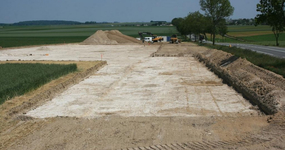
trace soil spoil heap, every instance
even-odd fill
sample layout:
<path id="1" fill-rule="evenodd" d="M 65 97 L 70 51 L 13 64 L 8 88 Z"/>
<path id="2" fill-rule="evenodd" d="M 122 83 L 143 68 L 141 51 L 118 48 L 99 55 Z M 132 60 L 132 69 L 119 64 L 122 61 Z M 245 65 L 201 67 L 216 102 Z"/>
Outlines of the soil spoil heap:
<path id="1" fill-rule="evenodd" d="M 257 66 L 244 59 L 234 56 L 231 54 L 218 50 L 213 49 L 201 53 L 197 53 L 196 56 L 200 61 L 204 62 L 207 66 L 228 83 L 241 93 L 252 102 L 257 105 L 258 105 L 261 110 L 268 114 L 274 114 L 280 111 L 284 112 L 285 108 L 285 79 L 281 76 Z"/>
<path id="2" fill-rule="evenodd" d="M 132 37 L 123 34 L 119 31 L 117 30 L 105 31 L 99 30 L 94 34 L 92 35 L 81 43 L 81 44 L 86 45 L 110 45 L 127 44 L 139 44 L 142 42 Z"/>

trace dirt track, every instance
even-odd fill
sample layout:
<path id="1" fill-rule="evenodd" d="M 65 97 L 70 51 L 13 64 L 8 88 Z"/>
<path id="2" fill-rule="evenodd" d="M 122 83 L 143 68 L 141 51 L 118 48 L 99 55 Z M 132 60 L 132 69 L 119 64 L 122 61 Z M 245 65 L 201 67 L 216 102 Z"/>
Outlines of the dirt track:
<path id="1" fill-rule="evenodd" d="M 81 82 L 75 85 L 58 95 L 54 99 L 35 109 L 6 119 L 13 122 L 13 126 L 0 131 L 1 149 L 124 149 L 128 148 L 141 149 L 219 149 L 237 148 L 242 149 L 284 149 L 284 117 L 281 115 L 268 122 L 268 116 L 263 115 L 257 108 L 252 105 L 238 93 L 210 71 L 201 63 L 193 57 L 194 53 L 207 51 L 207 49 L 199 47 L 193 44 L 182 44 L 176 45 L 114 45 L 67 45 L 51 46 L 43 49 L 38 47 L 1 51 L 0 60 L 12 59 L 17 60 L 81 60 L 85 61 L 96 60 L 106 60 L 108 65 Z M 48 52 L 48 56 L 41 55 Z M 26 54 L 33 54 L 32 56 Z"/>

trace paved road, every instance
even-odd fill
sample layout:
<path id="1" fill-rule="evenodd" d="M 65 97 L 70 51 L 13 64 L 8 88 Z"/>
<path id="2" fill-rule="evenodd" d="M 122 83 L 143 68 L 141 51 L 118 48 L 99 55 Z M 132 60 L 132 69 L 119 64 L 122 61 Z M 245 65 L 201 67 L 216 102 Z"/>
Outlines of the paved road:
<path id="1" fill-rule="evenodd" d="M 223 43 L 215 43 L 218 45 L 224 45 L 229 46 L 231 44 L 233 46 L 235 46 L 239 48 L 245 49 L 249 49 L 253 51 L 260 52 L 258 53 L 263 53 L 269 55 L 281 58 L 285 58 L 285 48 L 269 46 L 265 46 L 249 44 L 239 44 Z"/>

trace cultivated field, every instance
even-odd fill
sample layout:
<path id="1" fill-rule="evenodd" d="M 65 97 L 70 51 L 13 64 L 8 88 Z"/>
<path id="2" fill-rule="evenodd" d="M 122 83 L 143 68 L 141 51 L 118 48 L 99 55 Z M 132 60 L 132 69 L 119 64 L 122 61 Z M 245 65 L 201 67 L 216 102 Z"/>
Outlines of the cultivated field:
<path id="1" fill-rule="evenodd" d="M 116 24 L 108 24 L 86 25 L 70 25 L 48 26 L 4 26 L 4 28 L 0 28 L 0 44 L 3 48 L 8 47 L 24 46 L 37 45 L 49 44 L 70 43 L 77 43 L 82 41 L 91 35 L 98 30 L 118 30 L 127 35 L 134 37 L 138 37 L 138 31 L 142 31 L 149 32 L 162 36 L 170 36 L 173 34 L 179 34 L 175 27 L 163 26 L 129 26 L 125 27 L 118 23 Z M 261 25 L 256 27 L 254 26 L 228 26 L 228 35 L 234 36 L 244 40 L 247 42 L 238 41 L 227 38 L 223 38 L 217 34 L 217 41 L 220 42 L 247 43 L 265 45 L 275 45 L 275 39 L 270 27 Z M 279 39 L 280 43 L 280 46 L 285 46 L 285 35 L 281 34 Z M 210 36 L 208 34 L 208 39 Z"/>
<path id="2" fill-rule="evenodd" d="M 77 70 L 77 68 L 76 64 L 63 65 L 55 64 L 41 64 L 13 63 L 0 63 L 0 85 L 1 83 L 0 92 L 0 104 L 2 104 L 5 100 L 10 99 L 11 99 L 16 96 L 19 96 L 23 94 L 33 90 L 52 80 L 69 73 Z"/>
<path id="3" fill-rule="evenodd" d="M 228 35 L 236 37 L 242 40 L 236 40 L 228 38 L 222 38 L 221 36 L 217 36 L 217 41 L 220 42 L 242 43 L 255 44 L 262 45 L 275 46 L 276 44 L 275 38 L 271 28 L 270 26 L 264 26 L 260 25 L 262 26 L 228 26 Z M 285 45 L 285 34 L 283 33 L 281 33 L 279 38 L 279 42 L 280 46 L 284 47 Z"/>
<path id="4" fill-rule="evenodd" d="M 81 42 L 88 37 L 93 34 L 98 30 L 118 30 L 127 35 L 134 37 L 139 37 L 138 32 L 140 31 L 151 32 L 151 33 L 163 36 L 170 36 L 173 34 L 178 34 L 175 27 L 160 27 L 155 26 L 141 27 L 132 26 L 134 27 L 123 27 L 118 24 L 115 26 L 111 26 L 111 24 L 99 24 L 97 25 L 73 25 L 63 26 L 65 25 L 59 26 L 4 26 L 4 28 L 0 28 L 0 44 L 3 48 L 8 47 L 24 46 L 37 45 L 49 44 L 70 43 L 76 43 Z"/>

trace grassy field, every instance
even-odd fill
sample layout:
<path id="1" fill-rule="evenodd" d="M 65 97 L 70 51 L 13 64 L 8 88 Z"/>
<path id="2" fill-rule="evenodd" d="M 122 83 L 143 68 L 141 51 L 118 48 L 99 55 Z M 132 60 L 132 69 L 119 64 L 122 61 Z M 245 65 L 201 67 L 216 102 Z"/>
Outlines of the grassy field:
<path id="1" fill-rule="evenodd" d="M 8 47 L 24 46 L 35 45 L 52 44 L 65 43 L 74 43 L 81 42 L 88 37 L 93 34 L 98 30 L 118 30 L 127 35 L 134 37 L 139 37 L 137 32 L 151 32 L 151 33 L 163 36 L 170 36 L 173 34 L 178 34 L 178 33 L 175 27 L 165 26 L 130 26 L 126 27 L 120 26 L 113 26 L 110 24 L 101 24 L 99 25 L 72 25 L 50 26 L 5 26 L 2 28 L 0 28 L 0 44 L 3 48 Z"/>
<path id="2" fill-rule="evenodd" d="M 84 25 L 69 25 L 47 26 L 5 26 L 2 28 L 0 28 L 0 44 L 3 48 L 8 47 L 51 44 L 68 43 L 74 43 L 81 42 L 88 37 L 93 34 L 98 30 L 118 30 L 127 35 L 134 37 L 139 37 L 137 32 L 151 32 L 151 33 L 163 36 L 170 36 L 173 34 L 179 34 L 175 27 L 165 26 L 129 26 L 125 27 L 118 23 L 119 24 L 106 24 Z M 275 45 L 275 39 L 270 26 L 258 26 L 228 26 L 228 35 L 230 35 L 244 40 L 245 42 L 240 41 L 228 38 L 224 38 L 218 35 L 216 40 L 219 42 L 242 43 L 256 44 L 265 45 Z M 279 39 L 280 45 L 285 47 L 285 33 L 281 34 Z M 210 36 L 208 33 L 208 39 Z"/>
<path id="3" fill-rule="evenodd" d="M 275 38 L 270 26 L 264 26 L 260 25 L 262 26 L 228 26 L 228 31 L 230 32 L 226 33 L 231 36 L 237 37 L 237 38 L 245 41 L 236 40 L 228 38 L 224 38 L 218 35 L 217 38 L 217 42 L 222 42 L 239 43 L 256 44 L 260 45 L 275 46 L 276 44 Z M 279 42 L 280 46 L 285 47 L 285 33 L 281 33 L 279 38 Z"/>
<path id="4" fill-rule="evenodd" d="M 262 45 L 276 45 L 276 43 L 275 38 L 273 34 L 264 34 L 266 35 L 262 35 L 250 36 L 244 37 L 242 38 L 246 40 L 250 43 Z M 280 34 L 279 41 L 280 46 L 284 47 L 285 45 L 285 33 L 281 33 L 283 34 Z"/>
<path id="5" fill-rule="evenodd" d="M 242 58 L 245 58 L 252 63 L 258 66 L 276 73 L 285 77 L 285 59 L 277 58 L 272 56 L 259 53 L 249 50 L 237 48 L 238 47 L 232 47 L 216 45 L 206 44 L 200 44 L 200 45 L 215 49 L 223 50 L 224 51 L 232 54 L 236 56 L 238 56 Z"/>
<path id="6" fill-rule="evenodd" d="M 12 63 L 7 63 L 5 64 L 0 64 L 0 104 L 1 104 L 7 100 L 13 98 L 13 97 L 21 95 L 39 87 L 44 84 L 52 80 L 69 73 L 77 70 L 77 68 L 76 64 L 63 65 L 57 64 L 42 64 L 36 63 L 38 64 Z"/>
<path id="7" fill-rule="evenodd" d="M 86 39 L 85 35 L 84 37 L 79 36 L 78 38 L 77 36 L 71 37 L 60 37 L 54 36 L 56 37 L 0 37 L 0 46 L 4 47 L 2 48 L 13 47 L 23 46 L 40 45 L 52 44 L 69 43 L 75 43 L 80 42 Z"/>
<path id="8" fill-rule="evenodd" d="M 265 26 L 261 25 L 259 26 L 228 26 L 229 35 L 238 36 L 236 37 L 244 36 L 261 35 L 266 34 L 270 34 L 272 33 L 271 28 L 270 26 Z"/>

